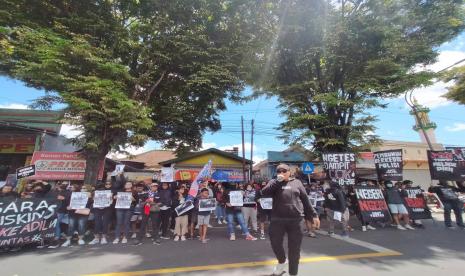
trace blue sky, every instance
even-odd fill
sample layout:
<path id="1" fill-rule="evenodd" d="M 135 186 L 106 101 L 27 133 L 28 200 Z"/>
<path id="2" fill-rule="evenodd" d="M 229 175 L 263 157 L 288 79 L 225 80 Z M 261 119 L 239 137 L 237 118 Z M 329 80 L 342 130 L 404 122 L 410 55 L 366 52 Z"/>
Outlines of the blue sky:
<path id="1" fill-rule="evenodd" d="M 256 133 L 254 137 L 254 161 L 266 160 L 266 151 L 283 150 L 287 147 L 275 137 L 280 133 L 274 130 L 283 120 L 277 107 L 279 103 L 276 98 L 262 98 L 240 105 L 227 102 L 227 111 L 220 113 L 223 129 L 216 133 L 206 133 L 204 137 L 204 148 L 215 147 L 223 149 L 241 145 L 240 129 L 241 125 L 241 116 L 244 116 L 246 135 L 246 157 L 250 159 L 250 120 L 255 119 Z M 429 118 L 437 124 L 436 135 L 438 142 L 448 145 L 465 145 L 465 107 L 447 101 L 440 96 L 446 92 L 446 84 L 439 82 L 431 86 L 415 90 L 414 95 L 421 104 L 428 106 L 431 110 Z M 407 141 L 420 141 L 419 134 L 412 130 L 414 119 L 409 113 L 407 106 L 402 98 L 386 100 L 389 104 L 388 108 L 381 110 L 376 108 L 370 112 L 378 117 L 375 133 L 383 139 Z M 24 108 L 34 99 L 44 94 L 42 91 L 27 87 L 23 83 L 0 76 L 0 108 Z M 439 49 L 440 55 L 437 63 L 428 68 L 436 71 L 446 67 L 465 57 L 465 32 L 454 40 L 444 44 Z M 157 143 L 150 141 L 142 148 L 129 150 L 135 154 L 160 147 Z M 64 126 L 63 133 L 69 136 L 73 135 L 72 127 Z M 244 93 L 249 94 L 251 89 L 247 88 Z"/>

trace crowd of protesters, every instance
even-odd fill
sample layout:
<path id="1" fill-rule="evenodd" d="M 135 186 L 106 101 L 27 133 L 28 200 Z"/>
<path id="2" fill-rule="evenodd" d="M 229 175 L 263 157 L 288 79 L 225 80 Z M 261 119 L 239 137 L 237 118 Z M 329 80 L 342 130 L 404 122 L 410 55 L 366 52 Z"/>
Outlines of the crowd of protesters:
<path id="1" fill-rule="evenodd" d="M 273 215 L 273 210 L 263 209 L 259 201 L 263 196 L 261 192 L 268 182 L 243 184 L 235 183 L 219 183 L 205 181 L 200 184 L 198 195 L 194 200 L 194 208 L 178 216 L 174 209 L 188 200 L 189 185 L 173 183 L 152 183 L 124 181 L 122 175 L 120 181 L 108 181 L 93 187 L 88 185 L 70 184 L 68 182 L 58 183 L 52 188 L 47 182 L 39 181 L 28 183 L 19 195 L 9 184 L 1 188 L 0 197 L 6 200 L 13 200 L 17 198 L 40 198 L 53 197 L 58 200 L 55 240 L 46 246 L 52 248 L 67 247 L 74 243 L 85 245 L 87 239 L 89 245 L 105 244 L 110 243 L 139 245 L 151 239 L 152 244 L 159 244 L 164 240 L 182 241 L 198 239 L 203 243 L 208 243 L 207 232 L 211 224 L 226 225 L 226 235 L 229 240 L 236 240 L 236 231 L 240 229 L 245 240 L 253 241 L 258 239 L 266 239 L 265 230 Z M 349 217 L 354 216 L 360 221 L 361 231 L 374 230 L 380 226 L 385 228 L 386 224 L 373 225 L 361 216 L 353 186 L 341 186 L 334 182 L 325 181 L 305 183 L 306 192 L 310 198 L 320 198 L 320 202 L 312 203 L 316 214 L 322 220 L 328 220 L 328 235 L 334 235 L 336 226 L 340 227 L 342 236 L 346 238 L 355 227 L 351 227 Z M 402 199 L 406 196 L 405 189 L 413 186 L 413 182 L 407 180 L 395 183 L 390 181 L 378 182 L 369 180 L 357 182 L 359 186 L 376 186 L 382 189 L 393 219 L 392 226 L 399 230 L 411 230 L 424 227 L 421 221 L 412 221 Z M 429 192 L 437 194 L 444 206 L 445 227 L 452 228 L 451 211 L 455 213 L 457 226 L 463 228 L 464 224 L 462 219 L 463 205 L 458 196 L 461 186 L 453 187 L 442 181 L 438 185 L 430 188 Z M 93 194 L 99 190 L 109 190 L 114 196 L 113 202 L 108 208 L 93 208 Z M 88 192 L 89 198 L 86 208 L 77 210 L 69 208 L 72 192 Z M 118 192 L 132 192 L 132 202 L 129 209 L 115 209 L 116 196 Z M 253 202 L 248 201 L 241 207 L 231 205 L 229 196 L 230 191 L 242 191 L 244 198 L 254 198 Z M 199 200 L 215 198 L 217 203 L 215 211 L 199 211 Z M 312 221 L 306 220 L 307 236 L 315 238 L 320 229 L 320 220 Z M 336 211 L 342 214 L 338 220 L 334 216 Z"/>

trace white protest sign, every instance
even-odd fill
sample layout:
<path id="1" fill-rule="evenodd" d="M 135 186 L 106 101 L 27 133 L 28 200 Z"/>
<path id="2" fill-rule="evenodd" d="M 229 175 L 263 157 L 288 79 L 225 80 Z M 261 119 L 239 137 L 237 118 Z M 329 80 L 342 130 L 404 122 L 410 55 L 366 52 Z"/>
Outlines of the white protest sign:
<path id="1" fill-rule="evenodd" d="M 112 172 L 111 176 L 115 176 L 119 174 L 124 172 L 125 165 L 124 164 L 120 164 L 115 166 L 115 171 Z"/>
<path id="2" fill-rule="evenodd" d="M 231 191 L 229 194 L 230 202 L 231 206 L 243 206 L 243 196 L 242 191 Z"/>
<path id="3" fill-rule="evenodd" d="M 128 209 L 131 207 L 132 199 L 132 193 L 130 192 L 118 192 L 116 198 L 116 203 L 115 208 L 118 209 Z"/>
<path id="4" fill-rule="evenodd" d="M 207 211 L 212 211 L 216 209 L 216 199 L 212 198 L 213 199 L 200 199 L 199 202 L 199 210 L 200 212 Z"/>
<path id="5" fill-rule="evenodd" d="M 334 217 L 333 215 L 334 220 L 339 221 L 343 220 L 342 219 L 342 213 L 338 211 L 334 211 Z"/>
<path id="6" fill-rule="evenodd" d="M 260 204 L 262 209 L 267 210 L 271 210 L 272 208 L 273 199 L 271 198 L 260 198 Z"/>
<path id="7" fill-rule="evenodd" d="M 111 190 L 103 190 L 101 191 L 95 191 L 94 196 L 94 200 L 93 207 L 96 208 L 105 208 L 110 206 L 112 202 L 112 194 Z"/>
<path id="8" fill-rule="evenodd" d="M 163 167 L 161 168 L 161 172 L 160 181 L 163 182 L 174 182 L 174 167 Z"/>
<path id="9" fill-rule="evenodd" d="M 187 200 L 182 204 L 175 208 L 175 210 L 178 216 L 180 216 L 192 209 L 194 208 L 194 205 L 192 201 L 191 200 Z"/>
<path id="10" fill-rule="evenodd" d="M 87 202 L 88 202 L 89 194 L 86 192 L 72 192 L 70 203 L 70 208 L 74 210 L 78 209 L 82 209 L 86 208 Z"/>

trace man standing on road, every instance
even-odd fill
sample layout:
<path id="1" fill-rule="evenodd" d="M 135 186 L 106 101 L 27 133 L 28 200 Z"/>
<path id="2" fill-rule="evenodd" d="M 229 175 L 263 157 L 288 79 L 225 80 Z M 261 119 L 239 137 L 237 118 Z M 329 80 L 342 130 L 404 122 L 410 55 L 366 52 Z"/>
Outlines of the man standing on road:
<path id="1" fill-rule="evenodd" d="M 458 190 L 457 188 L 448 185 L 447 181 L 440 180 L 438 186 L 430 187 L 429 190 L 430 193 L 436 193 L 443 204 L 444 208 L 444 220 L 446 228 L 451 229 L 455 229 L 452 225 L 451 214 L 451 210 L 453 210 L 455 214 L 457 226 L 465 230 L 465 226 L 463 222 L 462 213 L 463 204 L 460 200 L 457 194 Z"/>
<path id="2" fill-rule="evenodd" d="M 311 205 L 308 198 L 304 187 L 301 181 L 296 179 L 292 178 L 289 166 L 285 164 L 279 164 L 277 168 L 277 178 L 270 181 L 261 191 L 262 196 L 269 196 L 273 198 L 273 203 L 269 233 L 272 248 L 279 263 L 274 269 L 273 275 L 280 275 L 284 272 L 286 261 L 286 256 L 283 244 L 284 236 L 287 232 L 288 238 L 289 275 L 297 275 L 300 256 L 300 250 L 303 234 L 301 225 L 305 218 L 309 220 L 319 221 L 315 211 Z"/>

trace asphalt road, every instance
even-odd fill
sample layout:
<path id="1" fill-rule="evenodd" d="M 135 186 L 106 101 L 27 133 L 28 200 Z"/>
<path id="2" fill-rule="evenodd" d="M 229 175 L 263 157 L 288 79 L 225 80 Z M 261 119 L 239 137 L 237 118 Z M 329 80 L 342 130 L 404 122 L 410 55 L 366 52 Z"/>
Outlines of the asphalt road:
<path id="1" fill-rule="evenodd" d="M 198 240 L 181 242 L 167 241 L 163 240 L 161 245 L 152 245 L 148 239 L 146 244 L 140 246 L 124 245 L 86 246 L 74 246 L 70 248 L 25 250 L 17 253 L 0 254 L 0 276 L 51 275 L 91 275 L 108 276 L 157 275 L 163 273 L 167 275 L 271 275 L 274 257 L 268 240 L 246 241 L 238 233 L 236 241 L 228 241 L 225 227 L 215 227 L 210 229 L 208 234 L 210 241 L 206 244 L 201 244 Z M 400 231 L 390 227 L 374 231 L 362 232 L 358 230 L 351 232 L 349 239 L 319 235 L 317 239 L 305 238 L 302 247 L 302 258 L 299 275 L 393 275 L 405 275 L 414 273 L 418 275 L 437 275 L 441 273 L 463 273 L 465 265 L 465 230 L 446 230 L 441 222 L 425 221 L 426 229 L 418 229 L 414 231 Z"/>

